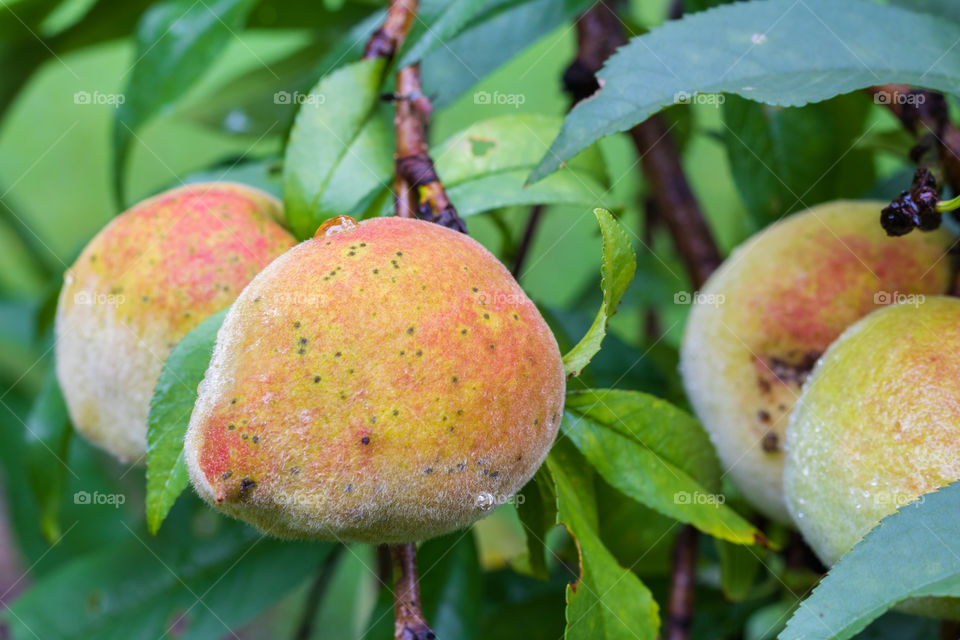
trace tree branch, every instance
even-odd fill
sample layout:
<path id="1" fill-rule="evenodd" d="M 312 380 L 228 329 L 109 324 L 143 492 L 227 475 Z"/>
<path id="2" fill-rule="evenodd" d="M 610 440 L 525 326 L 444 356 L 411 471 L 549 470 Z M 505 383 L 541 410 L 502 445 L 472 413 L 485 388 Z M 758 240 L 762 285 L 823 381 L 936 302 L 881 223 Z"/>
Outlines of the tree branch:
<path id="1" fill-rule="evenodd" d="M 545 208 L 541 203 L 531 208 L 526 227 L 519 246 L 517 250 L 512 271 L 514 278 L 519 280 L 524 265 Z"/>
<path id="2" fill-rule="evenodd" d="M 436 636 L 427 623 L 422 612 L 416 562 L 416 543 L 411 543 L 390 546 L 390 551 L 393 562 L 399 573 L 394 589 L 395 635 L 396 640 L 435 640 Z"/>
<path id="3" fill-rule="evenodd" d="M 943 171 L 943 178 L 955 194 L 960 193 L 960 131 L 949 119 L 947 103 L 943 95 L 937 92 L 915 89 L 908 85 L 896 84 L 868 87 L 868 92 L 872 94 L 876 102 L 885 106 L 898 118 L 907 130 L 918 138 L 918 143 L 911 154 L 913 161 L 919 163 L 926 152 L 933 150 Z"/>
<path id="4" fill-rule="evenodd" d="M 389 4 L 388 13 L 382 25 L 374 31 L 367 43 L 363 56 L 364 59 L 375 59 L 380 58 L 389 59 L 393 57 L 402 45 L 409 31 L 418 9 L 418 0 L 391 0 Z"/>
<path id="5" fill-rule="evenodd" d="M 396 136 L 396 174 L 415 195 L 416 211 L 422 218 L 461 232 L 466 232 L 466 227 L 449 198 L 436 172 L 427 148 L 425 125 L 429 120 L 432 110 L 429 100 L 421 91 L 421 85 L 419 64 L 414 64 L 398 70 L 397 79 L 396 112 L 394 121 Z M 397 216 L 406 211 L 406 205 L 400 202 L 402 193 L 398 191 Z"/>

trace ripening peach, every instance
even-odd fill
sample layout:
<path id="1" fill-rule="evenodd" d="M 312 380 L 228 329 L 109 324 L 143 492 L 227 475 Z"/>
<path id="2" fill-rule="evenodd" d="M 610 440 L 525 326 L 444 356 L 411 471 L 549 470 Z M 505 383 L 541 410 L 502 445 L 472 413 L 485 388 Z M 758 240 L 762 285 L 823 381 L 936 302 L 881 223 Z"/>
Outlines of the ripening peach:
<path id="1" fill-rule="evenodd" d="M 789 416 L 808 374 L 819 357 L 846 327 L 873 310 L 909 295 L 946 293 L 951 281 L 951 260 L 945 255 L 954 238 L 944 230 L 895 238 L 887 237 L 879 222 L 883 202 L 837 201 L 794 214 L 759 233 L 735 251 L 706 283 L 701 301 L 691 310 L 681 351 L 681 367 L 689 401 L 709 433 L 727 473 L 746 497 L 766 515 L 782 522 L 790 522 L 782 496 L 783 442 Z"/>
<path id="2" fill-rule="evenodd" d="M 257 189 L 230 183 L 206 183 L 183 186 L 145 200 L 114 219 L 92 239 L 65 275 L 56 316 L 56 348 L 57 374 L 75 427 L 86 437 L 124 461 L 139 460 L 145 453 L 148 406 L 167 354 L 184 335 L 206 317 L 232 303 L 246 284 L 269 262 L 295 244 L 295 239 L 277 223 L 282 215 L 280 202 Z"/>
<path id="3" fill-rule="evenodd" d="M 830 347 L 812 373 L 795 408 L 788 430 L 784 483 L 787 505 L 802 535 L 826 565 L 834 564 L 885 517 L 926 493 L 960 479 L 960 359 L 960 299 L 934 296 L 909 298 L 904 303 L 873 312 L 849 328 Z M 954 618 L 960 613 L 956 601 L 924 599 L 907 602 L 906 611 Z"/>
<path id="4" fill-rule="evenodd" d="M 360 222 L 342 217 L 272 263 L 243 292 L 225 319 L 186 434 L 185 451 L 191 479 L 200 496 L 222 511 L 277 536 L 393 543 L 423 540 L 467 525 L 510 498 L 538 469 L 556 436 L 564 402 L 565 375 L 557 343 L 538 311 L 503 265 L 475 240 L 438 225 L 411 219 L 381 218 Z"/>

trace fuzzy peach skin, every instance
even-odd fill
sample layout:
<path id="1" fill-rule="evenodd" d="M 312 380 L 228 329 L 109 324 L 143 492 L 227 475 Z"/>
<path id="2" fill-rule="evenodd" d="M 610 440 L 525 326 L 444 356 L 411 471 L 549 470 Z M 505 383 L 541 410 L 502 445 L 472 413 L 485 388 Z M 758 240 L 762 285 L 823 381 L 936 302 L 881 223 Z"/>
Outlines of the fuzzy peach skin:
<path id="1" fill-rule="evenodd" d="M 707 282 L 688 319 L 681 351 L 681 371 L 690 403 L 710 435 L 727 473 L 747 498 L 767 516 L 784 523 L 790 522 L 782 496 L 783 442 L 789 416 L 808 373 L 820 355 L 854 321 L 903 295 L 945 293 L 951 282 L 950 260 L 945 254 L 954 239 L 948 232 L 915 233 L 899 238 L 887 238 L 879 223 L 882 202 L 836 201 L 794 214 L 762 231 L 737 249 Z"/>
<path id="2" fill-rule="evenodd" d="M 796 406 L 787 433 L 787 450 L 784 478 L 787 506 L 804 537 L 825 564 L 830 566 L 862 539 L 879 521 L 907 503 L 960 478 L 960 332 L 960 299 L 932 296 L 875 311 L 848 329 L 827 351 L 811 375 Z M 907 603 L 911 612 L 956 617 L 960 612 L 960 600 L 924 599 Z"/>
<path id="3" fill-rule="evenodd" d="M 565 376 L 558 346 L 541 315 L 503 265 L 474 239 L 431 223 L 401 218 L 379 218 L 358 223 L 341 216 L 340 223 L 284 254 L 253 280 L 231 308 L 223 325 L 186 434 L 185 449 L 191 480 L 199 495 L 218 509 L 275 536 L 387 543 L 418 541 L 464 527 L 513 495 L 538 469 L 556 436 L 564 403 Z"/>
<path id="4" fill-rule="evenodd" d="M 55 321 L 57 374 L 74 424 L 88 439 L 125 461 L 139 460 L 145 452 L 148 405 L 167 354 L 180 338 L 209 315 L 229 305 L 252 278 L 273 259 L 294 245 L 296 240 L 276 222 L 283 216 L 280 202 L 262 191 L 234 183 L 201 183 L 170 190 L 142 202 L 114 219 L 92 239 L 65 275 Z"/>

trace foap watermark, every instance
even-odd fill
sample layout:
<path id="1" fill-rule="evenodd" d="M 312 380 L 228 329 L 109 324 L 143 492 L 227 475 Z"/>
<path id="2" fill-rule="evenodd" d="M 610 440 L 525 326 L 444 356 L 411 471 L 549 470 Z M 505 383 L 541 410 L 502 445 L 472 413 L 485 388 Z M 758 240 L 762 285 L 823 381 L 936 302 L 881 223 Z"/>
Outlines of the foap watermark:
<path id="1" fill-rule="evenodd" d="M 89 492 L 80 490 L 74 494 L 74 504 L 79 505 L 109 505 L 118 508 L 126 502 L 126 496 L 120 493 L 114 494 L 108 494 L 97 491 Z"/>
<path id="2" fill-rule="evenodd" d="M 483 304 L 489 303 L 503 305 L 520 305 L 524 303 L 526 299 L 525 295 L 521 293 L 494 292 L 490 293 L 486 292 L 481 292 L 478 296 L 479 301 Z"/>
<path id="3" fill-rule="evenodd" d="M 721 93 L 701 93 L 697 92 L 691 93 L 685 91 L 681 91 L 674 94 L 674 104 L 695 104 L 717 106 L 724 104 L 725 100 L 725 95 Z"/>
<path id="4" fill-rule="evenodd" d="M 326 99 L 324 94 L 311 92 L 307 93 L 296 91 L 291 92 L 285 91 L 278 91 L 274 93 L 273 100 L 275 104 L 284 105 L 292 104 L 301 105 L 305 104 L 316 105 L 321 105 L 325 103 Z"/>
<path id="5" fill-rule="evenodd" d="M 119 306 L 125 302 L 125 296 L 117 293 L 98 293 L 84 290 L 75 293 L 73 299 L 75 305 L 91 306 L 96 305 Z"/>
<path id="6" fill-rule="evenodd" d="M 682 291 L 674 293 L 674 304 L 681 305 L 705 305 L 718 307 L 725 303 L 725 295 L 721 294 L 707 294 L 697 291 L 692 292 Z"/>
<path id="7" fill-rule="evenodd" d="M 692 492 L 682 491 L 674 493 L 674 503 L 678 505 L 690 504 L 697 505 L 708 505 L 719 506 L 725 504 L 726 499 L 723 494 L 714 494 L 697 491 Z"/>
<path id="8" fill-rule="evenodd" d="M 503 93 L 499 91 L 490 92 L 486 91 L 478 91 L 474 93 L 474 103 L 478 105 L 508 105 L 518 109 L 526 100 L 525 94 L 519 93 Z"/>
<path id="9" fill-rule="evenodd" d="M 894 490 L 895 491 L 886 491 L 864 492 L 864 497 L 873 502 L 876 506 L 888 509 L 898 509 L 905 506 L 918 506 L 924 503 L 925 499 L 925 494 L 918 497 L 912 494 Z"/>
<path id="10" fill-rule="evenodd" d="M 878 305 L 904 304 L 918 307 L 925 302 L 925 296 L 922 294 L 908 294 L 897 292 L 891 292 L 881 291 L 874 294 L 874 303 Z"/>
<path id="11" fill-rule="evenodd" d="M 519 506 L 525 503 L 525 496 L 522 494 L 509 495 L 503 494 L 495 494 L 485 492 L 478 494 L 475 500 L 476 506 L 482 510 L 487 511 L 505 504 L 513 504 Z"/>
<path id="12" fill-rule="evenodd" d="M 918 106 L 924 104 L 926 100 L 926 95 L 921 92 L 914 92 L 878 91 L 874 96 L 874 103 L 880 105 L 892 105 L 890 104 Z"/>
<path id="13" fill-rule="evenodd" d="M 121 93 L 106 93 L 96 90 L 92 92 L 82 90 L 75 93 L 73 97 L 74 104 L 81 105 L 108 105 L 116 107 L 126 102 L 125 95 Z"/>

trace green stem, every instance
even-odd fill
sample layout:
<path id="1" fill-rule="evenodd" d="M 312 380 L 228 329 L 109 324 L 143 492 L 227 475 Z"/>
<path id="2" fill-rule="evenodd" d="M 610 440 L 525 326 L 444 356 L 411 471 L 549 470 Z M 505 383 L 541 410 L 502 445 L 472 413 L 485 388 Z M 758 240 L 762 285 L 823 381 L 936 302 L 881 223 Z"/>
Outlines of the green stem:
<path id="1" fill-rule="evenodd" d="M 943 213 L 944 212 L 948 212 L 960 209 L 960 194 L 958 196 L 952 199 L 938 202 L 935 207 L 936 211 Z"/>

